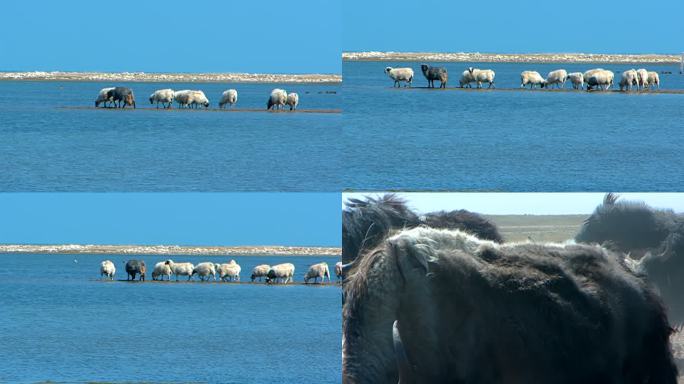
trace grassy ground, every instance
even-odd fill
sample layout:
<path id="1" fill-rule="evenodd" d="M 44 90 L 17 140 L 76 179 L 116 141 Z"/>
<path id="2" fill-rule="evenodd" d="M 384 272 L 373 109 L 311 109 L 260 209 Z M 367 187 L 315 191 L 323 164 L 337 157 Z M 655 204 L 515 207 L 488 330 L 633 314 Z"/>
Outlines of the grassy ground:
<path id="1" fill-rule="evenodd" d="M 583 222 L 589 215 L 488 215 L 487 217 L 497 225 L 501 233 L 506 241 L 525 241 L 529 239 L 538 242 L 562 242 L 573 238 L 578 232 Z"/>

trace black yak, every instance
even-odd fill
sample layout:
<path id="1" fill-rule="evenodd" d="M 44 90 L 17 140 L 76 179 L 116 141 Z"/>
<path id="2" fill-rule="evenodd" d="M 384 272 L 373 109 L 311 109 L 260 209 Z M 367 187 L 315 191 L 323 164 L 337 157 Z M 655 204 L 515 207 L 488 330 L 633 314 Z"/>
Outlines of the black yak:
<path id="1" fill-rule="evenodd" d="M 625 201 L 618 201 L 618 195 L 607 194 L 603 202 L 584 223 L 575 240 L 579 242 L 600 244 L 628 255 L 626 261 L 636 271 L 645 275 L 656 286 L 668 309 L 671 321 L 676 324 L 684 324 L 684 215 L 678 214 L 670 210 L 654 209 L 641 202 Z"/>
<path id="2" fill-rule="evenodd" d="M 145 280 L 146 268 L 145 262 L 142 260 L 128 260 L 125 265 L 125 269 L 127 273 L 127 280 L 135 280 L 137 274 L 140 274 L 139 279 L 143 281 Z"/>
<path id="3" fill-rule="evenodd" d="M 503 239 L 495 225 L 478 214 L 463 210 L 433 212 L 419 217 L 407 206 L 405 200 L 394 194 L 386 194 L 376 198 L 368 196 L 363 199 L 348 199 L 343 210 L 342 262 L 347 264 L 353 261 L 363 249 L 372 249 L 393 230 L 415 227 L 421 225 L 437 228 L 448 229 L 459 229 L 473 234 L 482 239 L 490 240 L 501 243 Z"/>
<path id="4" fill-rule="evenodd" d="M 432 67 L 426 64 L 422 64 L 421 67 L 422 72 L 428 81 L 428 88 L 434 88 L 434 81 L 436 80 L 440 81 L 440 88 L 446 88 L 448 80 L 448 73 L 446 68 L 442 67 Z"/>
<path id="5" fill-rule="evenodd" d="M 419 227 L 398 231 L 361 255 L 343 285 L 346 301 L 343 307 L 343 383 L 358 383 L 661 383 L 676 384 L 677 374 L 669 344 L 672 331 L 659 298 L 646 282 L 627 269 L 611 251 L 595 245 L 503 244 L 481 240 L 464 232 Z"/>

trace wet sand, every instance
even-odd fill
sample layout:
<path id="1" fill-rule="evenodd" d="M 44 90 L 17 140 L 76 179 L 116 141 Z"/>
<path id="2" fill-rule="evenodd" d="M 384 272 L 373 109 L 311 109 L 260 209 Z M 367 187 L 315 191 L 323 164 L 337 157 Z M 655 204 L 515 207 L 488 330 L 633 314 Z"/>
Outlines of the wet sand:
<path id="1" fill-rule="evenodd" d="M 550 53 L 528 54 L 508 54 L 480 53 L 476 52 L 470 53 L 463 52 L 447 53 L 413 52 L 345 52 L 341 55 L 344 61 L 412 61 L 441 62 L 483 62 L 506 63 L 581 63 L 636 64 L 679 64 L 681 59 L 681 55 L 647 54 L 599 54 L 577 53 Z"/>
<path id="2" fill-rule="evenodd" d="M 206 109 L 202 108 L 167 108 L 169 109 L 150 107 L 139 107 L 135 109 L 130 107 L 122 108 L 105 108 L 89 106 L 62 106 L 64 107 L 57 107 L 61 109 L 80 110 L 100 110 L 123 111 L 136 111 L 140 110 L 147 111 L 174 112 L 223 112 L 246 113 L 303 113 L 326 114 L 339 114 L 343 111 L 340 109 L 298 109 L 291 111 L 289 109 L 279 110 L 271 110 L 252 108 L 236 108 L 228 109 L 210 108 Z"/>
<path id="3" fill-rule="evenodd" d="M 0 81 L 70 81 L 93 82 L 155 82 L 178 83 L 213 83 L 217 82 L 226 83 L 279 83 L 340 84 L 342 75 L 330 74 L 264 74 L 242 73 L 156 73 L 134 72 L 109 73 L 103 72 L 69 72 L 55 71 L 49 72 L 34 71 L 30 72 L 0 72 Z"/>
<path id="4" fill-rule="evenodd" d="M 166 245 L 87 245 L 66 244 L 62 245 L 0 245 L 0 254 L 56 254 L 93 255 L 171 255 L 194 256 L 337 256 L 341 255 L 341 249 L 332 247 L 297 247 L 275 246 L 188 246 Z"/>

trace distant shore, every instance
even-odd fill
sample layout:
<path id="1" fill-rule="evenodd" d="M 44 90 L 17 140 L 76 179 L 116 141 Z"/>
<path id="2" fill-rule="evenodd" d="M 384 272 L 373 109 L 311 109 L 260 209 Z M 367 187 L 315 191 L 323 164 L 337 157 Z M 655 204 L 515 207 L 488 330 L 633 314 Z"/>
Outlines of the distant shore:
<path id="1" fill-rule="evenodd" d="M 182 83 L 186 82 L 211 83 L 219 82 L 224 83 L 293 83 L 316 84 L 339 84 L 342 80 L 341 75 L 329 74 L 263 74 L 241 73 L 156 73 L 134 72 L 70 72 L 54 71 L 50 72 L 38 71 L 31 72 L 0 72 L 0 81 L 73 81 L 96 82 L 151 82 Z"/>
<path id="2" fill-rule="evenodd" d="M 414 61 L 437 62 L 489 62 L 512 63 L 594 63 L 599 64 L 603 63 L 610 64 L 679 64 L 681 60 L 681 55 L 645 54 L 598 54 L 576 53 L 555 53 L 521 54 L 468 53 L 464 52 L 444 53 L 416 52 L 383 52 L 371 51 L 369 52 L 346 52 L 342 54 L 343 61 Z"/>
<path id="3" fill-rule="evenodd" d="M 341 249 L 333 247 L 297 247 L 275 246 L 194 246 L 160 245 L 80 245 L 74 244 L 52 245 L 13 245 L 5 244 L 0 246 L 0 254 L 73 254 L 78 255 L 87 254 L 106 255 L 111 254 L 144 255 L 225 256 L 341 256 Z"/>

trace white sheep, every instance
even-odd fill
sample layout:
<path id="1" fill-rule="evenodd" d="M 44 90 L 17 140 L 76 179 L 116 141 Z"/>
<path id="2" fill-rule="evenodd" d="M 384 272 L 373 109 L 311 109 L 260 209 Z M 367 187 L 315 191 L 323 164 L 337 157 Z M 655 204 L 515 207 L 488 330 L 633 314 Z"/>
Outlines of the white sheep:
<path id="1" fill-rule="evenodd" d="M 294 275 L 295 270 L 295 266 L 290 263 L 282 263 L 274 266 L 269 269 L 266 279 L 267 283 L 280 282 L 285 283 L 291 282 Z"/>
<path id="2" fill-rule="evenodd" d="M 523 71 L 520 76 L 521 80 L 521 84 L 520 87 L 522 88 L 526 87 L 526 85 L 530 84 L 530 89 L 534 88 L 535 85 L 539 85 L 543 89 L 545 85 L 545 81 L 543 77 L 536 71 Z"/>
<path id="3" fill-rule="evenodd" d="M 196 108 L 200 106 L 209 107 L 209 101 L 202 90 L 182 90 L 174 92 L 174 98 L 180 108 L 185 107 L 192 108 Z"/>
<path id="4" fill-rule="evenodd" d="M 583 89 L 584 77 L 582 73 L 580 72 L 574 72 L 569 74 L 568 73 L 567 77 L 571 82 L 573 89 Z"/>
<path id="5" fill-rule="evenodd" d="M 622 72 L 621 79 L 619 85 L 621 91 L 625 90 L 630 91 L 633 86 L 638 86 L 639 83 L 637 71 L 633 69 Z"/>
<path id="6" fill-rule="evenodd" d="M 341 281 L 342 277 L 342 266 L 343 266 L 342 262 L 337 262 L 335 265 L 335 271 L 336 277 L 338 281 Z"/>
<path id="7" fill-rule="evenodd" d="M 179 108 L 188 107 L 190 102 L 190 96 L 191 90 L 182 90 L 174 92 L 174 99 L 178 105 Z"/>
<path id="8" fill-rule="evenodd" d="M 241 268 L 239 264 L 237 264 L 235 260 L 230 260 L 229 263 L 220 264 L 216 264 L 215 267 L 220 279 L 224 281 L 240 281 L 240 276 Z"/>
<path id="9" fill-rule="evenodd" d="M 594 74 L 601 73 L 605 72 L 607 70 L 600 68 L 595 68 L 584 72 L 583 75 L 583 80 L 586 85 L 587 83 L 587 90 L 589 90 L 590 89 L 589 80 Z M 602 75 L 598 77 L 603 77 L 603 75 Z"/>
<path id="10" fill-rule="evenodd" d="M 222 109 L 226 104 L 230 107 L 232 107 L 237 102 L 238 98 L 238 94 L 237 90 L 233 89 L 228 89 L 222 93 L 222 97 L 219 103 L 219 108 L 221 108 Z"/>
<path id="11" fill-rule="evenodd" d="M 330 283 L 330 274 L 327 262 L 322 262 L 310 266 L 309 270 L 305 273 L 304 280 L 305 284 L 308 284 L 308 281 L 313 278 L 315 284 L 318 278 L 321 278 L 321 283 L 325 282 L 325 277 L 327 277 Z"/>
<path id="12" fill-rule="evenodd" d="M 647 88 L 648 84 L 648 71 L 645 69 L 641 68 L 636 70 L 638 83 L 638 88 L 641 90 Z"/>
<path id="13" fill-rule="evenodd" d="M 210 262 L 202 262 L 197 265 L 193 270 L 192 275 L 198 275 L 201 281 L 209 281 L 211 276 L 212 280 L 216 280 L 216 271 L 215 264 Z"/>
<path id="14" fill-rule="evenodd" d="M 296 110 L 297 107 L 299 102 L 299 98 L 298 94 L 293 92 L 294 93 L 289 93 L 287 96 L 286 103 L 290 108 L 290 110 Z"/>
<path id="15" fill-rule="evenodd" d="M 156 102 L 158 108 L 161 101 L 163 108 L 170 108 L 174 100 L 174 96 L 175 92 L 171 89 L 162 89 L 158 90 L 151 94 L 149 98 L 150 104 L 154 104 Z"/>
<path id="16" fill-rule="evenodd" d="M 568 77 L 567 71 L 563 69 L 560 69 L 549 72 L 545 81 L 545 86 L 548 87 L 555 84 L 557 88 L 564 88 L 565 83 Z"/>
<path id="17" fill-rule="evenodd" d="M 482 88 L 482 83 L 489 83 L 488 88 L 492 88 L 494 86 L 495 74 L 494 70 L 486 69 L 485 70 L 469 67 L 468 70 L 476 83 L 478 88 Z"/>
<path id="18" fill-rule="evenodd" d="M 267 105 L 267 110 L 274 109 L 282 109 L 286 103 L 287 99 L 287 92 L 282 89 L 277 88 L 272 90 Z"/>
<path id="19" fill-rule="evenodd" d="M 100 90 L 96 99 L 95 103 L 95 107 L 97 107 L 101 104 L 104 104 L 105 109 L 106 108 L 108 107 L 108 103 L 113 103 L 113 96 L 112 91 L 116 88 L 114 87 L 107 87 L 109 88 L 104 88 Z"/>
<path id="20" fill-rule="evenodd" d="M 267 278 L 268 272 L 271 268 L 270 265 L 265 264 L 261 264 L 254 267 L 252 271 L 251 277 L 251 281 L 253 282 L 258 278 L 260 282 L 262 278 Z"/>
<path id="21" fill-rule="evenodd" d="M 659 77 L 658 73 L 654 71 L 648 71 L 647 85 L 649 89 L 653 86 L 655 86 L 658 90 L 659 88 L 659 83 L 660 85 Z"/>
<path id="22" fill-rule="evenodd" d="M 187 276 L 190 281 L 193 275 L 194 265 L 188 262 L 182 263 L 176 263 L 172 260 L 166 260 L 165 263 L 170 266 L 171 270 L 175 276 L 177 282 L 179 276 Z"/>
<path id="23" fill-rule="evenodd" d="M 155 280 L 158 278 L 163 281 L 163 277 L 167 275 L 167 280 L 170 280 L 172 274 L 172 270 L 170 266 L 166 261 L 164 261 L 156 263 L 152 273 L 152 279 Z"/>
<path id="24" fill-rule="evenodd" d="M 405 86 L 411 87 L 413 78 L 414 76 L 414 72 L 412 68 L 400 68 L 386 67 L 385 72 L 390 78 L 394 80 L 394 84 L 393 87 L 401 87 L 401 82 L 405 82 Z"/>
<path id="25" fill-rule="evenodd" d="M 584 78 L 585 82 L 587 85 L 587 91 L 591 90 L 595 87 L 603 90 L 607 90 L 613 86 L 614 82 L 614 74 L 612 71 L 606 70 L 601 69 L 601 70 L 591 72 L 589 77 L 587 77 L 587 73 L 585 71 Z"/>
<path id="26" fill-rule="evenodd" d="M 473 75 L 470 71 L 469 69 L 463 71 L 460 79 L 459 80 L 460 87 L 462 88 L 466 87 L 471 88 L 471 83 L 476 81 L 475 77 Z"/>
<path id="27" fill-rule="evenodd" d="M 116 272 L 116 268 L 114 264 L 111 260 L 106 260 L 101 262 L 101 266 L 100 271 L 101 277 L 105 276 L 111 280 L 113 280 L 114 276 Z"/>

